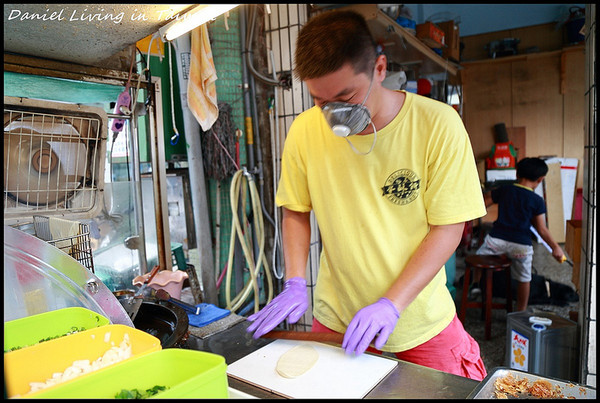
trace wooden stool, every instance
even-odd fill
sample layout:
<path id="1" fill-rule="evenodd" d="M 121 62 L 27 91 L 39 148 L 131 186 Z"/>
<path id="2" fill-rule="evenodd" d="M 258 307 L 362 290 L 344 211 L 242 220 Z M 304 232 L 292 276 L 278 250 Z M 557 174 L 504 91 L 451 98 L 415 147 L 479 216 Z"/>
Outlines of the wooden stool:
<path id="1" fill-rule="evenodd" d="M 465 270 L 461 306 L 460 305 L 459 319 L 464 323 L 466 311 L 467 308 L 481 308 L 485 314 L 485 340 L 491 339 L 491 309 L 506 309 L 508 313 L 512 312 L 511 273 L 511 259 L 504 255 L 470 255 L 465 258 Z M 492 290 L 493 272 L 503 270 L 506 274 L 506 304 L 496 303 L 492 303 Z M 483 290 L 483 302 L 469 301 L 468 296 L 470 283 L 471 269 L 478 268 L 482 270 Z"/>

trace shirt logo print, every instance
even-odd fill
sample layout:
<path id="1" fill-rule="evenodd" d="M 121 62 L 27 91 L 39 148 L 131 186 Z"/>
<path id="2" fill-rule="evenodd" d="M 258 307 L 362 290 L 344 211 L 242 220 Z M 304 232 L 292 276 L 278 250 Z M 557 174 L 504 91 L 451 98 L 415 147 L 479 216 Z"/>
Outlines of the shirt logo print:
<path id="1" fill-rule="evenodd" d="M 383 193 L 382 195 L 395 204 L 400 205 L 405 205 L 410 203 L 418 197 L 420 186 L 420 180 L 414 172 L 408 169 L 401 169 L 391 174 L 386 180 L 385 184 L 382 188 Z"/>

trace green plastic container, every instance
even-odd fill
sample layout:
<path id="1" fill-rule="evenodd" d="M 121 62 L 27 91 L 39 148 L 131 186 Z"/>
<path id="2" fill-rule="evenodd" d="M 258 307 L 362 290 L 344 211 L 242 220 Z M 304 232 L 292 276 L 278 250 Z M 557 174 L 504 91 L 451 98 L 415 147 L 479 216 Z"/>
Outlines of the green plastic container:
<path id="1" fill-rule="evenodd" d="M 104 399 L 113 398 L 123 389 L 144 391 L 158 385 L 168 388 L 150 398 L 228 398 L 228 386 L 226 372 L 226 366 L 224 357 L 211 353 L 187 349 L 171 348 L 154 352 L 128 360 L 83 376 L 67 383 L 31 394 L 27 397 L 48 399 L 53 398 L 64 399 L 68 398 L 85 399 Z"/>
<path id="2" fill-rule="evenodd" d="M 32 345 L 71 333 L 75 330 L 85 330 L 110 324 L 109 319 L 102 315 L 88 309 L 81 307 L 68 307 L 10 321 L 4 323 L 4 352 Z"/>
<path id="3" fill-rule="evenodd" d="M 130 342 L 132 356 L 121 361 L 96 370 L 97 371 L 115 366 L 142 355 L 161 350 L 160 340 L 146 332 L 121 324 L 112 324 L 86 330 L 13 351 L 4 354 L 4 381 L 8 397 L 28 397 L 41 391 L 30 392 L 32 382 L 44 382 L 53 377 L 53 373 L 64 373 L 66 369 L 72 366 L 75 361 L 86 360 L 92 362 L 103 356 L 108 350 L 121 344 L 127 335 Z M 72 382 L 79 378 L 72 378 L 42 390 L 49 390 Z M 90 372 L 79 376 L 84 377 L 94 373 Z"/>
<path id="4" fill-rule="evenodd" d="M 171 242 L 171 247 L 172 259 L 177 267 L 178 270 L 182 270 L 185 271 L 186 269 L 186 262 L 185 255 L 183 249 L 183 245 L 179 243 Z"/>

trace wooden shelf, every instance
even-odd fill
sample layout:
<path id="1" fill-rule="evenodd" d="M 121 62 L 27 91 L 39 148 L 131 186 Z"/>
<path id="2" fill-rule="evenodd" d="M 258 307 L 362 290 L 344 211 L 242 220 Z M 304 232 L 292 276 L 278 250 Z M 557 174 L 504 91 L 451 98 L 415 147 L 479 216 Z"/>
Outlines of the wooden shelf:
<path id="1" fill-rule="evenodd" d="M 384 51 L 389 61 L 397 63 L 407 70 L 414 70 L 421 76 L 441 73 L 446 72 L 452 76 L 456 76 L 459 68 L 457 64 L 441 57 L 431 49 L 427 45 L 406 29 L 402 27 L 391 18 L 378 8 L 376 4 L 356 4 L 344 8 L 353 10 L 364 16 L 376 41 L 384 46 Z"/>
<path id="2" fill-rule="evenodd" d="M 494 58 L 490 58 L 474 60 L 464 60 L 461 65 L 464 68 L 473 65 L 482 64 L 510 62 L 522 60 L 531 60 L 537 58 L 541 58 L 553 55 L 563 54 L 570 52 L 580 52 L 585 50 L 585 45 L 578 45 L 573 45 L 559 49 L 541 52 L 524 53 Z"/>

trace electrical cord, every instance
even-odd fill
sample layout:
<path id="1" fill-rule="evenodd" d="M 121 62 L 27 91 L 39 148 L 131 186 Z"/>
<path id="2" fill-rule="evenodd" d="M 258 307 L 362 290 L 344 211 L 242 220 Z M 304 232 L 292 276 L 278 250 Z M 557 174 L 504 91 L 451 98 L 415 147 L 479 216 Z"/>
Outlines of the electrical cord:
<path id="1" fill-rule="evenodd" d="M 160 35 L 159 32 L 157 32 L 153 34 L 149 42 L 149 44 L 147 54 L 147 59 L 150 60 L 152 43 L 153 43 L 154 40 L 159 38 Z M 157 41 L 158 53 L 159 59 L 162 64 L 163 55 L 160 51 L 160 45 Z"/>
<path id="2" fill-rule="evenodd" d="M 282 265 L 277 264 L 277 258 L 282 242 L 280 233 L 279 212 L 276 202 L 277 184 L 281 169 L 280 164 L 281 148 L 280 141 L 278 115 L 278 89 L 274 87 L 273 98 L 269 104 L 269 115 L 271 142 L 271 146 L 273 181 L 273 187 L 274 231 L 274 242 L 272 256 L 272 268 L 275 278 L 279 280 L 283 279 L 284 274 Z M 274 67 L 274 58 L 273 51 L 269 52 L 272 64 Z M 273 69 L 273 79 L 276 76 Z M 283 259 L 279 259 L 280 263 Z"/>
<path id="3" fill-rule="evenodd" d="M 265 241 L 264 222 L 262 214 L 261 204 L 255 182 L 251 174 L 245 168 L 236 172 L 232 178 L 230 190 L 230 202 L 233 216 L 226 276 L 226 297 L 227 309 L 234 311 L 238 310 L 249 296 L 251 291 L 254 291 L 254 311 L 258 313 L 259 307 L 259 275 L 261 266 L 264 266 L 268 288 L 268 295 L 266 303 L 271 302 L 273 295 L 273 283 L 267 260 L 264 251 Z M 252 249 L 244 234 L 237 212 L 244 177 L 250 191 L 256 237 L 259 241 L 259 252 L 256 261 L 253 260 Z M 236 233 L 242 248 L 245 258 L 249 266 L 250 277 L 250 281 L 246 282 L 242 290 L 232 299 L 231 296 L 231 279 L 233 263 L 235 241 Z"/>
<path id="4" fill-rule="evenodd" d="M 172 58 L 174 53 L 176 53 L 172 51 L 174 50 L 172 41 L 167 43 L 170 45 L 169 50 L 169 69 L 170 89 L 171 111 L 172 124 L 174 133 L 175 133 L 170 139 L 170 145 L 176 145 L 180 137 L 179 131 L 177 130 L 175 118 L 175 107 L 174 98 L 173 91 L 174 93 L 173 86 L 173 77 Z"/>
<path id="5" fill-rule="evenodd" d="M 252 42 L 254 33 L 254 29 L 257 11 L 258 6 L 254 6 L 252 12 L 251 21 L 249 25 L 250 29 L 249 35 L 247 35 L 246 51 L 247 64 L 252 74 L 258 79 L 265 84 L 275 86 L 281 86 L 281 83 L 275 79 L 271 79 L 260 74 L 254 67 L 252 63 L 251 53 L 252 51 Z M 275 70 L 275 66 L 273 65 L 273 71 Z"/>
<path id="6" fill-rule="evenodd" d="M 279 216 L 274 195 L 273 201 L 274 203 L 274 241 L 272 257 L 272 267 L 275 278 L 279 280 L 283 279 L 283 269 L 278 270 L 277 259 L 277 250 L 280 245 L 279 222 Z M 278 175 L 275 150 L 277 147 L 274 140 L 274 121 L 276 119 L 274 116 L 274 109 L 273 105 L 274 101 L 272 100 L 269 109 L 269 119 L 271 134 L 271 151 L 273 158 L 273 191 L 276 196 L 277 186 L 276 179 Z"/>
<path id="7" fill-rule="evenodd" d="M 133 95 L 134 95 L 131 105 L 132 105 L 132 111 L 135 110 L 141 84 L 141 80 L 142 74 L 138 72 L 138 79 L 135 90 Z M 149 72 L 149 67 L 143 54 L 136 46 L 135 50 L 139 53 L 141 60 L 142 61 L 145 67 L 143 70 L 144 73 Z"/>

